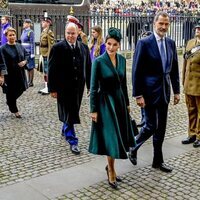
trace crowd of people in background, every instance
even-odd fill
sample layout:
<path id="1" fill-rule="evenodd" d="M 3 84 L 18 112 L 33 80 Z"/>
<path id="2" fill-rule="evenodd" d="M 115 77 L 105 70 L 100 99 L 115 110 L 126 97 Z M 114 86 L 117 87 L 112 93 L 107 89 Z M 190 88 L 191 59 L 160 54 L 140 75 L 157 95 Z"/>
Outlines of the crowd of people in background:
<path id="1" fill-rule="evenodd" d="M 198 4 L 197 0 L 193 0 L 188 3 L 184 0 L 178 1 L 179 0 L 171 1 L 167 0 L 163 1 L 158 0 L 156 1 L 147 1 L 149 2 L 141 1 L 140 3 L 131 1 L 116 1 L 106 0 L 102 3 L 104 4 L 99 4 L 98 1 L 94 2 L 90 5 L 90 8 L 91 14 L 106 14 L 118 16 L 146 16 L 153 15 L 158 11 L 163 11 L 167 12 L 170 16 L 183 15 L 192 15 L 192 16 L 198 13 Z"/>

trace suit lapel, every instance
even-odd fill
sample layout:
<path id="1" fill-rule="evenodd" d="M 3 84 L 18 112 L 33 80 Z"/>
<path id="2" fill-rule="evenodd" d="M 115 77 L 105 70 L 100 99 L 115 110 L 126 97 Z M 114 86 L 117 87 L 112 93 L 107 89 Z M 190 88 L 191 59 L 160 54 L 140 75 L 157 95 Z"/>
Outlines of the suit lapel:
<path id="1" fill-rule="evenodd" d="M 105 59 L 105 61 L 107 65 L 111 70 L 113 73 L 118 79 L 120 81 L 118 73 L 119 68 L 118 70 L 119 66 L 119 57 L 117 53 L 116 57 L 117 55 L 117 64 L 116 68 L 114 67 L 112 63 L 108 54 L 107 53 L 106 51 L 103 55 L 103 56 Z"/>
<path id="2" fill-rule="evenodd" d="M 114 68 L 109 56 L 106 51 L 103 55 L 104 58 L 106 63 L 107 64 L 109 68 L 113 69 Z"/>
<path id="3" fill-rule="evenodd" d="M 172 60 L 171 60 L 173 56 L 173 49 L 172 49 L 170 40 L 167 38 L 166 39 L 166 46 L 167 60 L 166 70 L 165 71 L 171 66 L 171 64 Z"/>
<path id="4" fill-rule="evenodd" d="M 151 49 L 150 49 L 157 58 L 158 54 L 160 57 L 160 54 L 156 39 L 153 33 L 150 37 L 150 43 Z"/>

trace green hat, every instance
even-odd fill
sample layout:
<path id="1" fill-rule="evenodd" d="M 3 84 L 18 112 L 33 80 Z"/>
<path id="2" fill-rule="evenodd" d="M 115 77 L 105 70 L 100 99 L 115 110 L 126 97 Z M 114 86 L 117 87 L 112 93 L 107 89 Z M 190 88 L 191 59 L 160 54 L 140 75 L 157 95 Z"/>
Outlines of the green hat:
<path id="1" fill-rule="evenodd" d="M 122 38 L 122 36 L 120 30 L 116 28 L 112 27 L 108 29 L 108 36 L 106 37 L 110 38 L 114 38 L 116 41 L 120 42 Z"/>

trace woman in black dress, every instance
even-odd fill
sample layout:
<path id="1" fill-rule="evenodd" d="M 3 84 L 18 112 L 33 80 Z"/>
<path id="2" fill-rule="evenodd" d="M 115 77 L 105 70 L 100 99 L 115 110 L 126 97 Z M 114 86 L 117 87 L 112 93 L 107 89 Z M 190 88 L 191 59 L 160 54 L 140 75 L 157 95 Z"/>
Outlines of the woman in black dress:
<path id="1" fill-rule="evenodd" d="M 21 116 L 18 110 L 17 105 L 17 100 L 21 95 L 28 87 L 25 71 L 25 67 L 27 62 L 28 56 L 28 54 L 22 45 L 16 43 L 16 30 L 11 27 L 6 30 L 5 34 L 8 40 L 6 44 L 1 47 L 1 52 L 3 61 L 7 69 L 8 74 L 6 75 L 5 76 L 5 82 L 7 86 L 6 91 L 5 90 L 6 96 L 7 104 L 12 114 L 13 112 L 16 118 L 21 118 Z"/>

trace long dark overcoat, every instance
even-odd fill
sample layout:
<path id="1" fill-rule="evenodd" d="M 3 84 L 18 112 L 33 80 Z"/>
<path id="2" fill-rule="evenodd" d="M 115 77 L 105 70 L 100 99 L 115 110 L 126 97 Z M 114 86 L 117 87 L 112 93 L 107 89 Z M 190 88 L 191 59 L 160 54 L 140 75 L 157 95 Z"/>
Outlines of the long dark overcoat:
<path id="1" fill-rule="evenodd" d="M 18 63 L 24 60 L 27 60 L 29 55 L 28 53 L 22 45 L 17 43 L 18 44 L 12 45 L 6 44 L 1 47 L 1 55 L 8 73 L 5 77 L 5 81 L 7 85 L 8 91 L 9 94 L 11 92 L 17 99 L 28 87 L 27 80 L 24 67 L 20 67 L 19 68 Z"/>
<path id="2" fill-rule="evenodd" d="M 92 123 L 91 137 L 90 141 L 89 152 L 96 154 L 103 155 L 107 155 L 113 158 L 119 158 L 123 159 L 127 158 L 127 153 L 126 153 L 129 149 L 129 147 L 133 147 L 135 144 L 134 136 L 127 107 L 129 105 L 129 101 L 127 92 L 126 77 L 126 59 L 117 53 L 117 64 L 116 69 L 113 65 L 106 51 L 102 56 L 98 57 L 93 63 L 92 68 L 91 84 L 90 103 L 90 108 L 92 113 L 97 111 L 98 115 L 97 123 L 93 122 Z"/>
<path id="3" fill-rule="evenodd" d="M 7 70 L 5 64 L 4 64 L 1 52 L 1 47 L 0 50 L 0 75 L 4 75 L 7 74 Z"/>
<path id="4" fill-rule="evenodd" d="M 74 66 L 73 57 L 73 53 L 71 48 L 65 39 L 64 41 L 58 43 L 53 46 L 50 52 L 49 61 L 49 65 L 48 82 L 49 92 L 57 92 L 57 100 L 58 108 L 59 120 L 63 122 L 73 124 L 80 123 L 79 112 L 85 84 L 86 83 L 87 88 L 89 91 L 90 85 L 91 63 L 89 51 L 88 47 L 84 44 L 78 41 L 76 43 L 76 52 L 78 55 L 79 62 L 81 63 L 81 67 Z"/>

